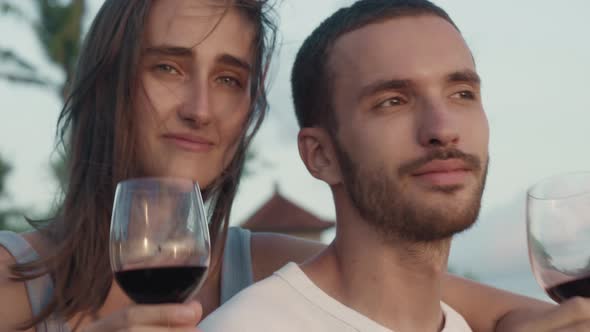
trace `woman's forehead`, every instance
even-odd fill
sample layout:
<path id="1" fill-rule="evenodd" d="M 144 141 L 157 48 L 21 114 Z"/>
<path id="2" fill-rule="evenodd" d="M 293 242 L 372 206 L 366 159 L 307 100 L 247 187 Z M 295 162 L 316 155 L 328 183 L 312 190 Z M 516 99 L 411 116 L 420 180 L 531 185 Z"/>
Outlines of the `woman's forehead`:
<path id="1" fill-rule="evenodd" d="M 222 0 L 159 0 L 154 3 L 149 15 L 146 30 L 146 39 L 149 44 L 169 44 L 182 47 L 192 47 L 210 38 L 219 39 L 227 39 L 227 44 L 232 44 L 236 38 L 243 38 L 251 42 L 254 34 L 254 25 L 233 6 L 228 8 L 230 2 Z"/>

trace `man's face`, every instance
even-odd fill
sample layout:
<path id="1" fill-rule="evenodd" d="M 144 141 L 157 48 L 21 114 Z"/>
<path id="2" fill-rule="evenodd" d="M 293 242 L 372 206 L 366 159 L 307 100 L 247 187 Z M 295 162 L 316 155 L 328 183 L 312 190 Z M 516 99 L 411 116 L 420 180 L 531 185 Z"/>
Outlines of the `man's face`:
<path id="1" fill-rule="evenodd" d="M 253 60 L 253 42 L 255 31 L 253 24 L 234 7 L 225 12 L 223 2 L 207 0 L 164 0 L 154 2 L 148 20 L 140 66 L 140 83 L 136 96 L 138 101 L 135 111 L 142 169 L 146 176 L 166 176 L 190 178 L 199 182 L 200 188 L 205 188 L 219 176 L 233 157 L 251 106 L 250 85 Z"/>
<path id="2" fill-rule="evenodd" d="M 333 87 L 332 103 L 338 127 L 334 140 L 345 188 L 362 217 L 375 226 L 389 239 L 403 238 L 413 241 L 431 241 L 448 237 L 469 227 L 477 219 L 488 163 L 488 123 L 482 106 L 479 81 L 471 53 L 459 32 L 448 22 L 435 16 L 423 15 L 412 17 L 390 19 L 347 33 L 337 40 L 328 60 L 328 69 L 332 75 Z"/>

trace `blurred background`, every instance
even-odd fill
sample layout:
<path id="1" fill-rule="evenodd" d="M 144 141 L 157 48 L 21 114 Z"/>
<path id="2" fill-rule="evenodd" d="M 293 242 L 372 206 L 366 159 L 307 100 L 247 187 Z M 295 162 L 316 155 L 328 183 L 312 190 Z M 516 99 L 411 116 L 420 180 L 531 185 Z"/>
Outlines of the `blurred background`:
<path id="1" fill-rule="evenodd" d="M 525 233 L 525 204 L 527 187 L 543 178 L 558 173 L 590 169 L 590 155 L 586 146 L 590 140 L 590 46 L 588 42 L 590 2 L 583 0 L 554 1 L 546 0 L 440 0 L 434 2 L 446 9 L 462 31 L 473 52 L 483 84 L 484 103 L 491 127 L 490 170 L 480 218 L 472 229 L 456 237 L 451 253 L 450 266 L 454 272 L 500 288 L 543 299 L 548 299 L 534 279 L 529 267 Z M 26 229 L 22 213 L 31 218 L 47 217 L 54 206 L 62 164 L 55 148 L 56 121 L 63 101 L 63 83 L 72 72 L 80 40 L 103 0 L 0 0 L 0 228 Z M 309 175 L 299 158 L 296 146 L 297 127 L 291 103 L 289 76 L 295 53 L 303 40 L 319 22 L 339 7 L 352 2 L 348 0 L 282 0 L 277 7 L 280 18 L 281 45 L 274 63 L 270 86 L 271 112 L 253 144 L 253 152 L 234 207 L 231 223 L 235 225 L 246 223 L 255 229 L 272 228 L 274 222 L 288 228 L 280 211 L 287 207 L 312 221 L 293 232 L 313 230 L 313 234 L 328 243 L 333 235 L 333 228 L 326 223 L 334 219 L 334 209 L 329 188 Z"/>

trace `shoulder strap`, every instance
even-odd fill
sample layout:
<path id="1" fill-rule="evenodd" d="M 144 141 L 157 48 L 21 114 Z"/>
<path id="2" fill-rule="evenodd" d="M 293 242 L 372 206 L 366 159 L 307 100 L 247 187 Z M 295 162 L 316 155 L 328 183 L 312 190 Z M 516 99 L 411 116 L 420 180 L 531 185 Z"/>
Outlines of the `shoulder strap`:
<path id="1" fill-rule="evenodd" d="M 14 258 L 17 263 L 21 264 L 31 262 L 40 258 L 39 256 L 29 243 L 20 235 L 16 233 L 8 231 L 0 231 L 0 246 L 4 247 Z M 42 276 L 25 282 L 28 297 L 33 315 L 38 315 L 41 311 L 49 302 L 53 293 L 53 283 L 49 275 Z M 47 321 L 42 323 L 37 328 L 37 332 L 42 332 L 67 331 L 64 324 L 60 324 L 52 318 Z"/>
<path id="2" fill-rule="evenodd" d="M 250 244 L 250 231 L 237 227 L 231 227 L 228 231 L 228 236 L 224 252 L 222 265 L 220 302 L 223 304 L 233 296 L 243 289 L 249 286 L 253 283 L 253 277 Z"/>

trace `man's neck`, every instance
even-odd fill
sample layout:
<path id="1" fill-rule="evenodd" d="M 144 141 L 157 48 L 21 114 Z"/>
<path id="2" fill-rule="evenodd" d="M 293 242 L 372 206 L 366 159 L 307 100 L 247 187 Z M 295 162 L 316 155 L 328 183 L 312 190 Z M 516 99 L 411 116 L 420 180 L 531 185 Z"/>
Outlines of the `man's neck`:
<path id="1" fill-rule="evenodd" d="M 446 272 L 447 262 L 450 246 L 450 239 L 432 243 L 411 243 L 403 240 L 386 242 L 376 229 L 353 213 L 338 216 L 338 226 L 335 240 L 323 253 L 302 267 L 304 271 L 314 283 L 333 298 L 384 326 L 396 331 L 439 331 L 443 325 L 443 316 L 440 305 L 441 297 L 440 283 L 442 275 Z"/>

